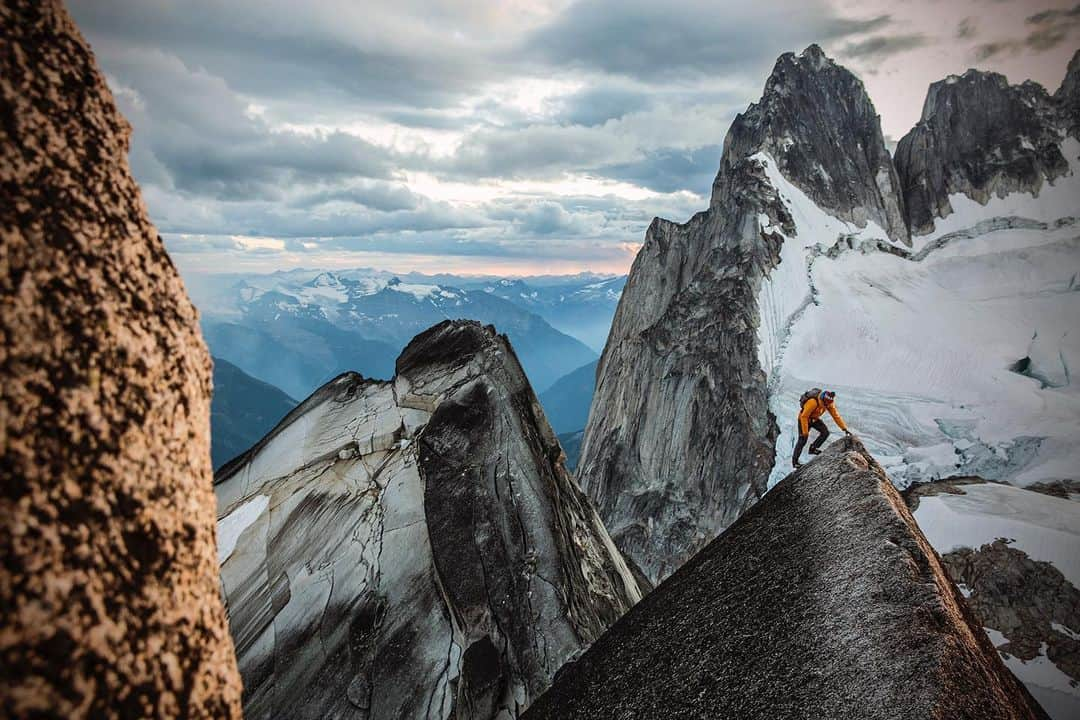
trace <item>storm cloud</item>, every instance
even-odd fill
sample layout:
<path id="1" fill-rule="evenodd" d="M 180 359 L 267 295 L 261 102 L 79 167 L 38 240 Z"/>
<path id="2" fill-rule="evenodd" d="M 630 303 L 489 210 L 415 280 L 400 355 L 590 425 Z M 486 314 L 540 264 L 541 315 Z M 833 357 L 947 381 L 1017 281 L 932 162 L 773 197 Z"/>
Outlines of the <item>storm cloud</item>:
<path id="1" fill-rule="evenodd" d="M 402 0 L 362 3 L 334 0 L 303 4 L 261 0 L 71 0 L 71 8 L 107 75 L 118 104 L 134 128 L 130 160 L 151 214 L 181 266 L 197 260 L 205 270 L 255 257 L 264 269 L 347 258 L 349 253 L 484 258 L 542 258 L 595 269 L 625 269 L 652 216 L 683 220 L 706 205 L 727 128 L 735 115 L 756 99 L 777 56 L 817 43 L 870 82 L 888 82 L 890 62 L 961 45 L 960 54 L 996 60 L 1057 51 L 1073 35 L 1080 6 L 1050 3 L 1024 9 L 1007 31 L 971 8 L 949 22 L 923 21 L 941 8 L 925 0 L 902 4 L 870 0 L 857 12 L 832 0 L 781 1 L 681 0 L 662 4 L 643 0 Z M 919 89 L 893 80 L 894 86 L 917 114 Z M 898 137 L 905 127 L 885 128 Z"/>

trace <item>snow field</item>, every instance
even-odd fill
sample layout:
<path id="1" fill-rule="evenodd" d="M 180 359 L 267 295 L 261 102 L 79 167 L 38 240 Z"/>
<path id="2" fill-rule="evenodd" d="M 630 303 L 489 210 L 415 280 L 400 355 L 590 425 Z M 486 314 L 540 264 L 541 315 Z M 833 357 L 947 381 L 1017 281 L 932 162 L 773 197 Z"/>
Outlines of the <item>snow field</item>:
<path id="1" fill-rule="evenodd" d="M 861 229 L 830 216 L 783 177 L 768 154 L 755 155 L 798 226 L 796 235 L 785 240 L 779 265 L 763 283 L 759 296 L 759 359 L 768 377 L 770 406 L 782 427 L 771 485 L 789 473 L 798 396 L 808 387 L 827 387 L 838 390 L 838 407 L 853 430 L 877 453 L 889 456 L 888 470 L 898 484 L 968 473 L 1023 484 L 1072 478 L 1080 455 L 1080 392 L 1069 376 L 1080 364 L 1080 224 L 1040 229 L 1005 229 L 959 235 L 917 261 L 875 249 L 862 251 L 859 244 L 872 240 L 888 241 L 883 229 L 872 224 Z M 1050 212 L 1034 219 L 1050 222 L 1080 213 L 1080 174 L 1074 173 L 1039 193 L 992 200 L 979 214 L 957 200 L 958 211 L 930 239 L 1005 212 Z M 853 247 L 831 258 L 822 253 L 846 236 Z M 1069 158 L 1076 160 L 1080 144 L 1069 140 Z M 1011 369 L 1028 357 L 1027 376 Z"/>

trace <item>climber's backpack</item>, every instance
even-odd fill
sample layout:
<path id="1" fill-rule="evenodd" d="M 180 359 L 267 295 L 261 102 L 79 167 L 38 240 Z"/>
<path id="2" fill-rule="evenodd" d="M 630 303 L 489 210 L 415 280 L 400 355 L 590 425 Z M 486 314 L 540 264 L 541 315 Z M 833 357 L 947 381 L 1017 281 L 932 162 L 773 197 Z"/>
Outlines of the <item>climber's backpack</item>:
<path id="1" fill-rule="evenodd" d="M 804 392 L 800 398 L 800 410 L 805 407 L 806 403 L 811 399 L 819 398 L 823 390 L 819 388 L 812 388 Z"/>

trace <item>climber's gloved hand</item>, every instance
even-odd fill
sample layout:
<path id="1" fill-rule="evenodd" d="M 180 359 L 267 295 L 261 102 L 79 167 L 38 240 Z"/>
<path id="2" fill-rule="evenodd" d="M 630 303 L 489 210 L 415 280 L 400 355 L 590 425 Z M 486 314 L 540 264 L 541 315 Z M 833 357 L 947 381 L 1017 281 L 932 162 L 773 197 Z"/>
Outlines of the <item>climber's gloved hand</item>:
<path id="1" fill-rule="evenodd" d="M 845 429 L 844 431 L 846 436 L 852 437 L 853 436 L 852 432 L 848 429 Z"/>

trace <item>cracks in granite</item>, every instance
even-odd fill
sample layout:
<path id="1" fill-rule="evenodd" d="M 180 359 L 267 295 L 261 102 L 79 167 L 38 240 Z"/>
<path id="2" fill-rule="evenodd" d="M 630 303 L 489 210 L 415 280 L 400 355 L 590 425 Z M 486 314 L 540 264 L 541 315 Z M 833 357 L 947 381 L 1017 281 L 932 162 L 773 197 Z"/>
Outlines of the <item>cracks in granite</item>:
<path id="1" fill-rule="evenodd" d="M 483 332 L 486 337 L 455 336 L 473 354 L 468 361 L 424 366 L 425 351 L 420 347 L 393 382 L 355 394 L 348 403 L 324 407 L 327 414 L 303 433 L 320 455 L 314 458 L 280 455 L 303 466 L 276 477 L 281 489 L 268 487 L 275 481 L 252 476 L 250 485 L 279 496 L 275 511 L 296 506 L 285 502 L 281 494 L 330 492 L 334 508 L 351 527 L 342 527 L 334 563 L 322 569 L 319 582 L 330 588 L 319 618 L 310 617 L 318 641 L 281 622 L 285 615 L 272 614 L 275 649 L 296 642 L 320 642 L 309 657 L 318 665 L 342 650 L 331 613 L 352 612 L 339 604 L 362 601 L 366 593 L 388 592 L 390 622 L 370 632 L 374 662 L 409 662 L 398 670 L 384 665 L 377 675 L 355 668 L 325 668 L 327 689 L 343 682 L 371 685 L 373 718 L 395 706 L 408 717 L 439 719 L 464 709 L 470 695 L 484 715 L 514 716 L 548 684 L 552 664 L 581 646 L 573 640 L 579 623 L 549 569 L 537 584 L 536 542 L 547 543 L 546 504 L 568 501 L 546 487 L 551 459 L 536 412 L 524 413 L 521 398 L 536 403 L 510 348 L 490 330 L 452 323 L 449 332 Z M 478 471 L 493 477 L 462 495 L 483 514 L 455 553 L 446 548 L 447 537 L 433 537 L 429 482 L 437 482 L 448 492 L 463 469 L 473 482 Z M 319 668 L 303 668 L 272 650 L 257 661 L 266 674 L 255 685 L 260 705 L 251 718 L 283 713 L 300 697 L 287 685 Z M 439 430 L 475 433 L 475 418 L 464 405 L 454 410 L 467 396 L 490 403 L 492 416 L 469 444 L 480 456 L 460 448 L 438 448 Z M 418 595 L 396 597 L 386 583 L 402 575 L 402 561 Z M 310 553 L 314 561 L 327 554 L 317 547 L 294 546 L 290 567 Z M 416 683 L 415 693 L 398 706 L 393 699 L 402 683 Z M 461 676 L 469 648 L 477 658 L 472 682 Z M 250 473 L 251 464 L 222 479 L 225 492 L 237 490 L 238 472 Z M 421 600 L 426 610 L 414 619 L 400 614 Z M 441 409 L 451 424 L 431 427 L 432 414 Z M 454 513 L 442 519 L 455 533 L 463 530 Z M 576 602 L 587 605 L 589 593 L 564 583 L 564 590 L 584 595 Z M 433 468 L 452 463 L 454 468 L 445 477 Z M 327 713 L 340 700 L 326 695 Z M 532 477 L 531 461 L 539 464 L 540 479 Z M 554 538 L 558 552 L 576 552 L 562 549 L 565 542 Z M 276 470 L 263 462 L 257 473 Z M 422 679 L 408 668 L 424 669 Z M 321 592 L 308 600 L 323 601 Z"/>

